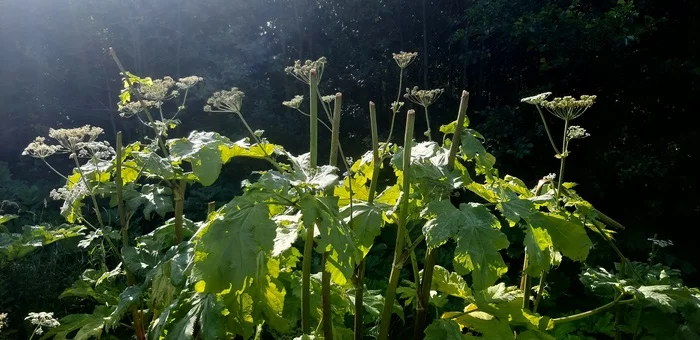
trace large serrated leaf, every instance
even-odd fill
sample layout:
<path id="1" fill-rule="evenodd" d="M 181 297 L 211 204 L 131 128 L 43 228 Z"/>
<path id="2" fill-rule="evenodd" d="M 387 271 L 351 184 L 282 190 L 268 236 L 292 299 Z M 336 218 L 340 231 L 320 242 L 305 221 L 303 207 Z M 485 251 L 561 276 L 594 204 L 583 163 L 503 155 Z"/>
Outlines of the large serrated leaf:
<path id="1" fill-rule="evenodd" d="M 436 248 L 451 239 L 457 242 L 454 261 L 455 269 L 461 274 L 472 273 L 474 288 L 480 290 L 489 287 L 502 275 L 508 270 L 498 250 L 508 247 L 509 243 L 505 234 L 500 231 L 500 223 L 485 206 L 474 204 L 462 204 L 459 209 L 455 208 L 449 200 L 431 202 L 426 210 L 435 218 L 430 219 L 423 227 L 423 232 L 426 237 L 426 242 L 430 248 Z"/>

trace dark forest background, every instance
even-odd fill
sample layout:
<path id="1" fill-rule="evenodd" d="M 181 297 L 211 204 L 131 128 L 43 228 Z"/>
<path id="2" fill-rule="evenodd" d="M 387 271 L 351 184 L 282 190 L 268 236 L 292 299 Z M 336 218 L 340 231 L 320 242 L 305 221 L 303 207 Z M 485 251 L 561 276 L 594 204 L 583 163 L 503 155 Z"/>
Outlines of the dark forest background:
<path id="1" fill-rule="evenodd" d="M 206 81 L 195 90 L 175 136 L 194 130 L 214 130 L 238 140 L 244 136 L 243 129 L 233 117 L 202 112 L 203 102 L 213 91 L 237 86 L 247 93 L 243 111 L 255 128 L 265 129 L 268 138 L 294 152 L 303 152 L 307 121 L 280 103 L 304 92 L 297 81 L 282 72 L 297 59 L 329 58 L 322 88 L 324 95 L 342 91 L 344 108 L 342 140 L 347 154 L 357 157 L 369 144 L 367 102 L 373 100 L 378 104 L 380 129 L 386 133 L 391 119 L 389 105 L 397 95 L 398 71 L 390 53 L 415 50 L 420 56 L 409 69 L 404 85 L 447 89 L 436 105 L 431 107 L 433 131 L 454 117 L 462 89 L 471 92 L 469 112 L 473 127 L 486 136 L 488 149 L 497 157 L 501 172 L 518 176 L 529 185 L 558 168 L 536 111 L 519 98 L 550 90 L 556 95 L 598 94 L 598 102 L 577 122 L 593 136 L 577 143 L 567 169 L 567 180 L 581 183 L 578 192 L 628 228 L 616 237 L 630 257 L 645 260 L 653 237 L 673 240 L 674 246 L 664 253 L 663 262 L 682 269 L 690 285 L 699 284 L 696 229 L 700 214 L 697 179 L 699 135 L 696 120 L 700 82 L 700 2 L 695 0 L 660 1 L 478 0 L 377 0 L 209 0 L 187 1 L 145 0 L 0 0 L 0 193 L 1 209 L 31 211 L 26 223 L 56 218 L 57 205 L 48 199 L 49 189 L 60 185 L 60 179 L 32 158 L 19 156 L 24 148 L 36 135 L 45 135 L 49 127 L 74 127 L 88 123 L 105 128 L 109 141 L 117 131 L 124 131 L 127 143 L 141 138 L 144 132 L 137 121 L 119 118 L 116 101 L 121 85 L 119 72 L 106 50 L 112 46 L 128 69 L 142 77 L 202 75 Z M 232 166 L 215 187 L 194 191 L 190 204 L 202 208 L 198 200 L 228 200 L 251 169 Z M 56 164 L 65 171 L 71 164 Z"/>

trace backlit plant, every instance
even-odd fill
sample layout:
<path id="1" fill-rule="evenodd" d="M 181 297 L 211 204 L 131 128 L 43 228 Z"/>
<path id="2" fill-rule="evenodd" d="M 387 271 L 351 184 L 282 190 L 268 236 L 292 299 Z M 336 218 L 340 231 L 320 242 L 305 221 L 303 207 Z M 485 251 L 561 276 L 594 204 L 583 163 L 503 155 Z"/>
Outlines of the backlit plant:
<path id="1" fill-rule="evenodd" d="M 235 87 L 212 94 L 203 111 L 235 115 L 250 136 L 234 141 L 215 132 L 192 131 L 187 137 L 167 139 L 169 130 L 180 123 L 176 118 L 185 109 L 187 93 L 203 80 L 198 77 L 150 79 L 127 73 L 114 52 L 110 51 L 122 74 L 124 86 L 119 105 L 124 117 L 135 117 L 154 131 L 149 143 L 123 144 L 119 133 L 114 147 L 98 139 L 102 129 L 91 127 L 53 130 L 48 134 L 59 144 L 51 145 L 41 136 L 27 147 L 26 154 L 44 160 L 62 152 L 75 161 L 75 170 L 64 176 L 66 184 L 51 196 L 64 202 L 62 212 L 68 222 L 92 228 L 79 246 L 100 249 L 103 256 L 99 266 L 89 269 L 60 297 L 75 297 L 95 302 L 92 314 L 65 315 L 45 334 L 59 339 L 99 337 L 109 332 L 126 332 L 126 322 L 137 339 L 226 339 L 238 336 L 307 339 L 390 338 L 411 330 L 415 339 L 489 338 L 494 339 L 555 339 L 578 333 L 578 323 L 605 315 L 615 316 L 602 320 L 609 335 L 634 337 L 653 332 L 638 319 L 661 312 L 674 320 L 675 332 L 699 333 L 700 292 L 683 286 L 673 270 L 654 264 L 631 263 L 614 244 L 610 227 L 623 228 L 577 194 L 572 183 L 562 181 L 571 140 L 589 137 L 584 128 L 568 125 L 592 106 L 596 96 L 548 98 L 548 93 L 522 99 L 538 109 L 560 166 L 559 174 L 543 176 L 533 188 L 514 176 L 499 174 L 494 157 L 482 146 L 483 136 L 471 128 L 467 113 L 469 93 L 463 90 L 455 121 L 440 127 L 443 142 L 432 141 L 428 109 L 445 91 L 409 89 L 404 98 L 423 107 L 428 128 L 425 142 L 414 136 L 416 112 L 408 109 L 402 142 L 392 141 L 395 117 L 404 105 L 399 100 L 405 71 L 418 54 L 403 52 L 392 56 L 400 70 L 397 100 L 384 109 L 368 103 L 372 148 L 352 163 L 344 154 L 340 139 L 343 94 L 321 96 L 322 76 L 329 62 L 324 58 L 295 63 L 284 71 L 308 87 L 308 93 L 281 103 L 309 118 L 309 152 L 297 156 L 268 140 L 246 120 L 244 91 Z M 585 262 L 594 244 L 590 237 L 602 238 L 620 257 L 616 271 L 585 267 L 580 282 L 607 302 L 592 310 L 552 316 L 542 314 L 540 302 L 547 297 L 547 274 L 564 261 Z M 242 182 L 243 193 L 217 209 L 209 204 L 205 220 L 193 221 L 184 216 L 183 205 L 190 184 L 215 185 L 223 165 L 248 158 L 263 159 L 271 165 Z M 386 278 L 379 289 L 372 289 L 365 274 L 380 237 L 392 239 L 386 250 L 393 253 L 388 272 L 375 275 Z M 543 108 L 564 121 L 561 147 L 557 147 L 544 118 Z M 382 144 L 378 141 L 377 109 L 393 114 L 388 140 Z M 318 153 L 318 123 L 331 130 L 330 153 L 327 158 Z M 520 286 L 512 286 L 508 263 L 523 260 Z M 160 225 L 148 232 L 135 221 L 138 214 Z M 509 249 L 524 249 L 525 259 L 505 255 Z M 452 254 L 450 263 L 436 264 L 440 252 Z M 521 244 L 512 241 L 507 235 L 520 235 Z M 167 110 L 169 100 L 176 103 L 174 110 Z"/>

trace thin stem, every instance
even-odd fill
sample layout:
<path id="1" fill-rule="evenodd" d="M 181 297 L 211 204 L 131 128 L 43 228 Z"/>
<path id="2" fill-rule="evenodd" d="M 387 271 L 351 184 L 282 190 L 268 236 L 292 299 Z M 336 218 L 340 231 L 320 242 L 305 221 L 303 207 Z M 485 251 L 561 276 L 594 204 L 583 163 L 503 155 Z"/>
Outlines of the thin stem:
<path id="1" fill-rule="evenodd" d="M 118 211 L 120 222 L 121 231 L 122 239 L 122 246 L 124 247 L 128 246 L 128 233 L 126 216 L 123 198 L 122 162 L 122 132 L 118 131 L 116 138 L 116 162 L 115 181 L 118 204 Z"/>
<path id="2" fill-rule="evenodd" d="M 536 313 L 544 291 L 544 287 L 546 282 L 546 277 L 547 273 L 546 271 L 542 271 L 540 278 L 537 294 L 532 311 L 534 312 L 532 313 Z"/>
<path id="3" fill-rule="evenodd" d="M 45 158 L 41 158 L 42 161 L 53 171 L 58 175 L 67 181 L 68 181 L 68 178 L 64 175 L 58 171 L 45 160 Z"/>
<path id="4" fill-rule="evenodd" d="M 363 302 L 364 286 L 363 282 L 366 263 L 365 259 L 363 258 L 360 263 L 356 270 L 355 277 L 355 289 L 354 322 L 354 340 L 360 340 L 364 339 L 363 322 L 363 317 L 364 313 Z"/>
<path id="5" fill-rule="evenodd" d="M 454 165 L 460 144 L 461 144 L 461 136 L 468 106 L 469 94 L 466 90 L 462 92 L 459 109 L 458 110 L 457 123 L 450 148 L 448 159 L 448 165 L 450 169 L 454 168 Z"/>
<path id="6" fill-rule="evenodd" d="M 318 121 L 330 132 L 332 132 L 332 128 L 326 123 L 323 120 L 319 119 Z M 305 116 L 310 117 L 310 115 L 309 114 L 305 112 L 300 109 L 296 109 L 298 112 Z"/>
<path id="7" fill-rule="evenodd" d="M 583 319 L 594 315 L 604 311 L 610 308 L 619 304 L 623 304 L 630 303 L 637 300 L 634 298 L 626 300 L 621 300 L 624 294 L 620 294 L 619 296 L 609 303 L 591 310 L 577 314 L 569 316 L 552 319 L 551 322 L 555 325 L 563 323 L 575 321 Z"/>
<path id="8" fill-rule="evenodd" d="M 548 136 L 550 142 L 556 154 L 560 154 L 560 153 L 554 142 L 554 141 L 550 132 L 547 124 L 543 114 L 539 105 L 535 105 L 539 113 L 543 123 L 546 132 Z"/>
<path id="9" fill-rule="evenodd" d="M 302 332 L 309 335 L 311 330 L 310 309 L 310 301 L 311 289 L 310 285 L 311 267 L 311 263 L 313 251 L 313 237 L 315 225 L 307 228 L 304 249 L 302 268 L 302 293 L 301 306 L 302 312 L 301 318 Z M 317 143 L 318 133 L 317 126 L 318 115 L 317 80 L 317 75 L 316 70 L 310 70 L 310 76 L 309 107 L 310 107 L 309 134 L 310 164 L 311 169 L 317 167 Z"/>
<path id="10" fill-rule="evenodd" d="M 431 132 L 431 128 L 429 118 L 428 109 L 428 105 L 424 106 L 424 110 L 427 127 L 425 134 L 428 138 L 428 141 L 432 141 Z"/>
<path id="11" fill-rule="evenodd" d="M 568 128 L 568 120 L 565 120 L 564 133 L 562 145 L 562 153 L 558 155 L 560 155 L 560 169 L 558 178 L 558 182 L 555 201 L 559 204 L 560 193 L 561 191 L 561 186 L 563 182 L 563 179 L 565 167 L 565 160 L 568 155 L 567 144 L 567 136 L 566 132 Z"/>
<path id="12" fill-rule="evenodd" d="M 397 234 L 393 262 L 380 323 L 379 333 L 377 339 L 382 340 L 387 340 L 393 311 L 393 304 L 395 299 L 396 291 L 402 267 L 399 262 L 402 256 L 405 244 L 405 237 L 408 213 L 408 207 L 410 188 L 410 164 L 415 118 L 415 110 L 409 110 L 407 114 L 406 130 L 404 140 L 403 171 L 402 192 Z"/>
<path id="13" fill-rule="evenodd" d="M 376 115 L 376 108 L 374 102 L 370 101 L 369 106 L 370 120 L 371 132 L 372 144 L 373 166 L 373 171 L 372 176 L 370 182 L 368 201 L 369 205 L 373 203 L 376 193 L 380 164 L 378 135 L 378 131 Z"/>
<path id="14" fill-rule="evenodd" d="M 213 211 L 214 213 L 215 207 L 215 203 L 216 202 L 212 201 L 208 203 L 207 208 L 207 215 L 210 215 Z"/>
<path id="15" fill-rule="evenodd" d="M 88 182 L 82 170 L 75 153 L 73 158 L 77 169 L 81 176 L 81 178 L 89 193 L 92 200 L 94 206 L 94 210 L 99 224 L 103 229 L 105 225 L 104 225 L 96 198 L 94 194 L 93 189 Z"/>
<path id="16" fill-rule="evenodd" d="M 396 115 L 399 109 L 398 107 L 398 103 L 400 99 L 401 94 L 403 77 L 403 73 L 404 69 L 402 68 L 401 67 L 400 72 L 399 83 L 397 97 L 395 103 L 396 103 L 392 108 L 392 119 L 391 123 L 388 137 L 383 150 L 382 153 L 383 154 L 385 153 L 391 140 L 392 135 L 394 127 Z"/>

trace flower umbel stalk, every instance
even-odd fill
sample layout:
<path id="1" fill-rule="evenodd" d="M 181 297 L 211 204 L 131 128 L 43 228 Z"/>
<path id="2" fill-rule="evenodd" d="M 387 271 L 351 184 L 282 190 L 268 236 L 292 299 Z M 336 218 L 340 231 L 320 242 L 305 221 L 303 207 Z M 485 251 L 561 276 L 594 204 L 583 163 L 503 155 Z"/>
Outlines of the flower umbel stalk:
<path id="1" fill-rule="evenodd" d="M 314 227 L 308 228 L 306 232 L 306 236 L 304 248 L 302 270 L 302 294 L 301 305 L 302 313 L 301 317 L 302 331 L 305 334 L 310 334 L 311 329 L 310 310 L 310 297 L 311 293 L 310 289 L 311 263 L 313 252 L 313 239 L 315 224 Z M 317 90 L 318 82 L 317 73 L 315 69 L 311 69 L 309 73 L 309 85 L 310 89 L 309 96 L 310 117 L 309 130 L 310 167 L 313 168 L 317 166 L 318 106 Z"/>
<path id="2" fill-rule="evenodd" d="M 394 256 L 393 262 L 380 323 L 379 333 L 377 339 L 384 340 L 388 338 L 390 325 L 393 312 L 393 305 L 400 274 L 403 264 L 401 260 L 405 245 L 405 238 L 408 213 L 408 205 L 410 189 L 410 167 L 415 117 L 415 110 L 408 110 L 405 135 L 404 141 L 403 168 L 402 194 L 400 204 L 400 209 Z"/>

